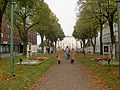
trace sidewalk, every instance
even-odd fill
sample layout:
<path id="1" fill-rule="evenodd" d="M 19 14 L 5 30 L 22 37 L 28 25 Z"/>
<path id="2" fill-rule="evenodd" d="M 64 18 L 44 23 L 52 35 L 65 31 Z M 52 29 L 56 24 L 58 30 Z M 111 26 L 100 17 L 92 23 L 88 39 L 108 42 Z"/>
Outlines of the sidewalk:
<path id="1" fill-rule="evenodd" d="M 107 88 L 104 84 L 104 82 L 99 79 L 101 78 L 99 78 L 90 71 L 87 67 L 82 64 L 78 62 L 75 62 L 75 64 L 70 64 L 69 60 L 63 60 L 61 64 L 56 64 L 49 69 L 43 76 L 42 79 L 43 80 L 39 82 L 34 85 L 33 86 L 33 87 L 29 89 L 32 90 L 109 90 L 111 89 L 107 89 Z"/>

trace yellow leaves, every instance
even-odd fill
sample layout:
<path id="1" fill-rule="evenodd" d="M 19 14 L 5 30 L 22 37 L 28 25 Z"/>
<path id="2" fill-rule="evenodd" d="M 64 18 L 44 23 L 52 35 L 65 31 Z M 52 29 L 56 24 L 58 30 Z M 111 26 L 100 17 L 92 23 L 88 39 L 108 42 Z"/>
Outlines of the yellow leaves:
<path id="1" fill-rule="evenodd" d="M 38 83 L 33 84 L 35 85 L 30 86 L 29 90 L 33 90 L 32 89 L 39 86 Z M 44 78 L 43 77 L 39 77 L 36 82 L 40 82 L 44 80 Z M 40 90 L 43 90 L 41 87 Z"/>
<path id="2" fill-rule="evenodd" d="M 39 78 L 38 78 L 37 82 L 40 82 L 44 80 L 44 79 L 45 78 L 41 77 Z"/>

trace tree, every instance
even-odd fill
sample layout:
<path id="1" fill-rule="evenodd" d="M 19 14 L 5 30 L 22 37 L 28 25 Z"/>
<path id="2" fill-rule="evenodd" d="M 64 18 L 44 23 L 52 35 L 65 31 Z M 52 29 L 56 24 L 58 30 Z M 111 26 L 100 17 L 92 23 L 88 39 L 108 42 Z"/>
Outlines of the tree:
<path id="1" fill-rule="evenodd" d="M 59 23 L 58 24 L 58 20 L 57 17 L 52 14 L 50 17 L 51 18 L 49 26 L 49 30 L 46 34 L 46 36 L 47 40 L 51 42 L 51 46 L 55 41 L 55 50 L 56 48 L 56 44 L 59 37 L 60 41 L 61 39 L 62 41 L 65 36 L 63 31 Z"/>
<path id="2" fill-rule="evenodd" d="M 99 26 L 98 21 L 95 17 L 95 14 L 91 13 L 89 8 L 87 6 L 85 9 L 84 7 L 81 11 L 79 17 L 78 15 L 78 20 L 77 21 L 74 30 L 75 28 L 75 32 L 73 32 L 73 35 L 75 38 L 82 39 L 83 43 L 83 50 L 84 52 L 85 43 L 85 39 L 87 39 L 88 43 L 91 44 L 92 44 L 93 48 L 93 52 L 95 52 L 96 40 L 96 38 L 98 34 L 98 24 Z M 94 41 L 93 43 L 93 39 L 94 37 Z"/>
<path id="3" fill-rule="evenodd" d="M 9 1 L 10 0 L 0 0 L 0 44 L 1 42 L 1 28 L 2 22 L 2 18 L 6 9 L 7 5 Z"/>
<path id="4" fill-rule="evenodd" d="M 73 35 L 74 37 L 79 39 L 82 40 L 83 44 L 83 54 L 85 51 L 84 52 L 85 44 L 86 39 L 88 39 L 88 33 L 86 33 L 88 29 L 86 29 L 85 25 L 84 27 L 85 23 L 84 25 L 83 22 L 81 18 L 80 17 L 77 21 L 75 26 L 74 29 Z"/>
<path id="5" fill-rule="evenodd" d="M 23 55 L 26 55 L 27 53 L 27 49 L 28 39 L 28 35 L 27 37 L 28 33 L 28 29 L 29 30 L 35 25 L 39 23 L 39 22 L 32 23 L 31 21 L 31 17 L 33 17 L 35 11 L 34 8 L 36 4 L 35 0 L 30 0 L 26 2 L 23 1 L 25 0 L 22 0 L 18 1 L 18 2 L 16 6 L 15 15 L 15 22 L 16 20 L 15 24 L 17 28 L 21 38 L 23 42 Z"/>
<path id="6" fill-rule="evenodd" d="M 79 3 L 83 2 L 82 3 L 85 8 L 86 3 L 88 7 L 89 5 L 89 8 L 92 8 L 92 12 L 95 13 L 96 13 L 96 15 L 100 23 L 100 47 L 101 47 L 100 51 L 102 51 L 102 32 L 103 26 L 105 23 L 106 22 L 107 22 L 110 28 L 111 43 L 112 45 L 115 44 L 115 38 L 113 28 L 113 22 L 114 24 L 116 17 L 115 19 L 116 10 L 117 12 L 115 0 L 79 0 Z M 101 52 L 100 52 L 101 54 L 103 53 Z"/>
<path id="7" fill-rule="evenodd" d="M 33 23 L 34 22 L 38 21 L 36 22 L 40 22 L 38 24 L 33 27 L 39 34 L 41 38 L 41 42 L 42 50 L 43 52 L 43 47 L 44 47 L 43 43 L 43 39 L 44 39 L 46 33 L 47 33 L 49 26 L 50 22 L 49 24 L 50 20 L 50 17 L 51 11 L 46 3 L 42 1 L 38 2 L 35 8 L 36 12 L 35 12 L 33 17 L 32 18 Z"/>
<path id="8" fill-rule="evenodd" d="M 99 25 L 100 33 L 100 55 L 104 54 L 103 53 L 102 37 L 102 35 L 103 25 L 104 25 L 106 21 L 104 17 L 103 18 L 102 13 L 101 2 L 102 4 L 101 0 L 88 0 L 90 1 L 86 0 L 79 0 L 78 4 L 79 4 L 83 3 L 82 4 L 80 7 L 81 11 L 82 11 L 86 12 L 89 17 L 90 15 L 91 20 L 94 19 L 96 19 L 94 20 L 98 22 L 95 22 Z"/>

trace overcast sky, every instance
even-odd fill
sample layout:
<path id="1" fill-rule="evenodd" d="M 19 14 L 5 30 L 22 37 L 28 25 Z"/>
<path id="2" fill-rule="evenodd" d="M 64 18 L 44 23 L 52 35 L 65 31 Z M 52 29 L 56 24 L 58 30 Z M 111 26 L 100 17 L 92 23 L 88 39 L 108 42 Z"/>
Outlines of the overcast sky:
<path id="1" fill-rule="evenodd" d="M 75 15 L 77 11 L 76 10 L 76 4 L 78 0 L 45 0 L 45 1 L 49 6 L 52 12 L 56 15 L 59 20 L 59 24 L 60 23 L 63 30 L 66 36 L 67 35 L 72 35 L 72 33 L 74 29 L 73 28 L 75 24 L 76 15 Z"/>
<path id="2" fill-rule="evenodd" d="M 74 29 L 73 28 L 75 24 L 76 20 L 76 12 L 77 12 L 76 8 L 76 4 L 78 0 L 44 0 L 49 6 L 49 7 L 54 14 L 56 15 L 59 20 L 59 22 L 66 36 L 68 36 L 66 35 L 72 36 L 72 33 Z M 39 35 L 37 38 L 37 44 L 40 44 L 41 41 Z"/>

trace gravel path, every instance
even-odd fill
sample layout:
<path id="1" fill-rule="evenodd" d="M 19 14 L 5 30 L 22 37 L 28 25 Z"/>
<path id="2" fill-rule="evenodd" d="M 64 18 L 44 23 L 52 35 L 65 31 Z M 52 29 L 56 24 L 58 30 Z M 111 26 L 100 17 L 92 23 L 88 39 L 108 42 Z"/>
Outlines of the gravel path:
<path id="1" fill-rule="evenodd" d="M 32 87 L 32 90 L 110 90 L 106 88 L 103 81 L 102 81 L 85 66 L 82 64 L 78 62 L 75 62 L 75 64 L 70 64 L 69 60 L 63 60 L 61 64 L 60 65 L 58 64 L 53 65 L 43 76 L 41 81 L 38 82 L 34 89 Z"/>

